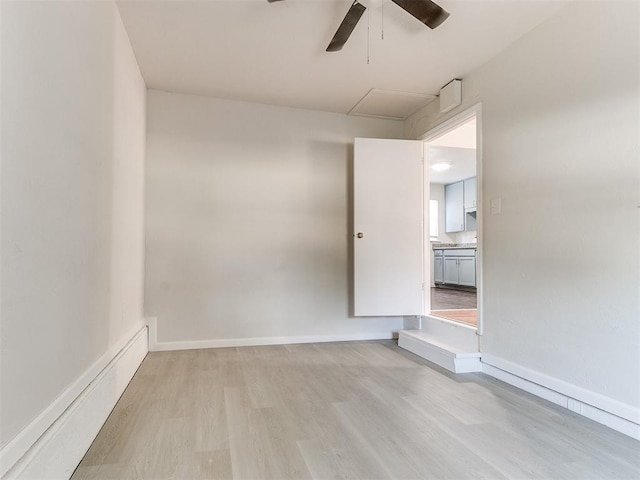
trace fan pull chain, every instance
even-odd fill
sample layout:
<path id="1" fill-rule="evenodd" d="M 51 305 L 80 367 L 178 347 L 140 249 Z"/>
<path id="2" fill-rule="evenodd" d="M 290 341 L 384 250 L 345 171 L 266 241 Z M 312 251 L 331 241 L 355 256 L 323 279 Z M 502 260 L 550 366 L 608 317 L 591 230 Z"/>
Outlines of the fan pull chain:
<path id="1" fill-rule="evenodd" d="M 381 3 L 381 40 L 384 40 L 384 8 L 385 0 L 382 0 Z"/>
<path id="2" fill-rule="evenodd" d="M 367 9 L 367 65 L 371 64 L 370 63 L 370 9 Z"/>

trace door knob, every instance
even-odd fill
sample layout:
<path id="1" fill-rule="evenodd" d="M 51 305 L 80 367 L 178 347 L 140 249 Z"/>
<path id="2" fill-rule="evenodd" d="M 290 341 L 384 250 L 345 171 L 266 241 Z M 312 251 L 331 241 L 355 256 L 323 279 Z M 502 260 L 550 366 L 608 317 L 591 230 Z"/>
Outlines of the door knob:
<path id="1" fill-rule="evenodd" d="M 364 236 L 365 235 L 361 232 L 360 232 L 358 233 L 357 234 L 357 238 L 363 238 Z"/>

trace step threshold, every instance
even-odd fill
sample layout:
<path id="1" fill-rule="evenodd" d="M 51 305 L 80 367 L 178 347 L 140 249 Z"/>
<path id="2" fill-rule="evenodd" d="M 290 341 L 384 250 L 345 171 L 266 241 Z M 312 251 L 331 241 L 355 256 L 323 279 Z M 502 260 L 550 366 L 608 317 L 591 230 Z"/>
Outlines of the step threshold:
<path id="1" fill-rule="evenodd" d="M 420 330 L 405 330 L 399 332 L 399 346 L 454 373 L 468 373 L 481 371 L 480 352 L 471 352 L 453 345 L 444 343 L 433 335 Z"/>

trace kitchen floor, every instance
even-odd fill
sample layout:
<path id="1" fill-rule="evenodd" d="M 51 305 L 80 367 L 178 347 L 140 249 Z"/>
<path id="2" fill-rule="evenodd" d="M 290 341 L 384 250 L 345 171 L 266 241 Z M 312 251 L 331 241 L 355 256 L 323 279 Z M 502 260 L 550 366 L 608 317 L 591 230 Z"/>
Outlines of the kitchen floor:
<path id="1" fill-rule="evenodd" d="M 439 287 L 431 287 L 431 313 L 437 316 L 475 326 L 477 325 L 477 293 L 473 292 Z"/>

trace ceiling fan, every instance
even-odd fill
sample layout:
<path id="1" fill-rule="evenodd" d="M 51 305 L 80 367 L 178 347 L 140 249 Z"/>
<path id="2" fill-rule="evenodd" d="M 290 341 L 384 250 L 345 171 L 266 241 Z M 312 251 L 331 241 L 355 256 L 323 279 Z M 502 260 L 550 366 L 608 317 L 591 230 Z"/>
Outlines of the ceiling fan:
<path id="1" fill-rule="evenodd" d="M 434 29 L 444 22 L 450 14 L 431 0 L 390 0 L 394 3 L 430 28 Z M 355 0 L 347 12 L 339 27 L 326 50 L 328 52 L 338 51 L 342 49 L 366 9 L 358 0 Z M 266 0 L 270 3 L 273 3 L 282 0 Z"/>

